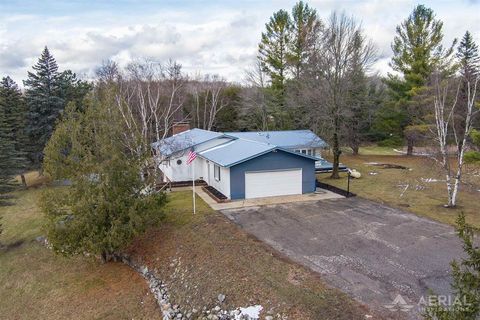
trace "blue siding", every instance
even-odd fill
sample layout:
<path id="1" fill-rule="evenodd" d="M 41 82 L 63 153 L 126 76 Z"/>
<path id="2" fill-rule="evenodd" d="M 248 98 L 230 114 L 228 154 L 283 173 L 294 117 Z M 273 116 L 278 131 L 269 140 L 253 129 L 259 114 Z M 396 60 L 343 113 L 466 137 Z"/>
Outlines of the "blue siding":
<path id="1" fill-rule="evenodd" d="M 299 156 L 279 150 L 275 152 L 271 152 L 231 167 L 230 170 L 230 185 L 231 199 L 245 199 L 245 171 L 251 171 L 274 170 L 286 169 L 302 168 L 302 192 L 305 193 L 315 192 L 315 160 Z"/>

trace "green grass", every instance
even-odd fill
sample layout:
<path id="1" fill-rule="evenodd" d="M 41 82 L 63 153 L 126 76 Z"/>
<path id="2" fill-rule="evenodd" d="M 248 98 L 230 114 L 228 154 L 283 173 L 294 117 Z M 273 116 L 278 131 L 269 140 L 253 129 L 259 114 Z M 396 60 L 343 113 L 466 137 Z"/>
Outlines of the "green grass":
<path id="1" fill-rule="evenodd" d="M 462 185 L 458 200 L 458 208 L 452 209 L 442 207 L 447 201 L 446 186 L 443 173 L 430 159 L 423 157 L 410 157 L 402 155 L 376 155 L 363 153 L 358 156 L 345 155 L 341 157 L 341 162 L 352 168 L 357 169 L 363 176 L 359 179 L 351 179 L 351 191 L 363 197 L 396 207 L 449 224 L 454 225 L 456 217 L 461 210 L 466 213 L 467 222 L 480 227 L 480 191 L 480 179 L 474 176 L 475 167 L 467 170 L 463 179 L 469 183 Z M 323 182 L 346 189 L 347 185 L 346 174 L 342 174 L 340 180 L 330 179 L 328 174 L 321 174 L 316 176 Z M 367 164 L 371 162 L 397 164 L 409 168 L 408 170 L 392 169 L 387 169 Z M 435 179 L 439 181 L 431 181 L 427 179 Z"/>
<path id="2" fill-rule="evenodd" d="M 175 192 L 169 193 L 168 202 L 165 209 L 166 213 L 166 223 L 170 223 L 177 226 L 181 226 L 197 222 L 202 220 L 207 215 L 211 214 L 215 211 L 210 207 L 196 194 L 196 213 L 197 214 L 193 215 L 193 205 L 192 192 Z"/>
<path id="3" fill-rule="evenodd" d="M 0 241 L 3 246 L 0 250 L 0 315 L 1 319 L 160 319 L 154 300 L 148 294 L 148 289 L 143 279 L 129 268 L 119 263 L 100 264 L 97 260 L 81 256 L 66 258 L 55 254 L 35 241 L 36 236 L 42 235 L 43 216 L 36 205 L 41 189 L 31 189 L 15 193 L 17 203 L 12 206 L 0 207 L 4 231 L 0 236 Z"/>

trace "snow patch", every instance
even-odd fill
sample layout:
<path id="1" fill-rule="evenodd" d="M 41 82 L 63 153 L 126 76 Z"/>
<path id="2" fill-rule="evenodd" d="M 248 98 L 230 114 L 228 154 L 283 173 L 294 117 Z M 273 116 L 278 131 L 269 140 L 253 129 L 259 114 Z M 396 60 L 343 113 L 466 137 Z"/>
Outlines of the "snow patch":
<path id="1" fill-rule="evenodd" d="M 240 312 L 240 314 L 238 315 L 236 315 L 235 320 L 239 320 L 243 317 L 241 316 L 247 316 L 248 318 L 246 319 L 259 319 L 260 315 L 260 313 L 263 309 L 264 308 L 260 305 L 254 305 L 256 306 L 251 306 L 244 308 L 239 308 Z"/>
<path id="2" fill-rule="evenodd" d="M 421 178 L 421 181 L 425 183 L 440 182 L 445 182 L 445 180 L 441 180 L 432 178 Z"/>

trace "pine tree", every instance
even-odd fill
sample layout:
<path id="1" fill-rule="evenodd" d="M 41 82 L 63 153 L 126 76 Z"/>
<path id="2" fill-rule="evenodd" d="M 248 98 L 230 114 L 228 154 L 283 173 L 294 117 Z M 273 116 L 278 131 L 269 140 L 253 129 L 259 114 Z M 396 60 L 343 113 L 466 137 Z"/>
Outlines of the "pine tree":
<path id="1" fill-rule="evenodd" d="M 423 114 L 418 112 L 419 108 L 409 108 L 409 103 L 414 96 L 420 92 L 427 83 L 429 77 L 435 68 L 442 69 L 449 64 L 453 50 L 453 46 L 447 49 L 442 46 L 443 36 L 443 24 L 440 20 L 436 19 L 433 10 L 422 5 L 417 5 L 409 17 L 396 28 L 396 35 L 392 44 L 393 56 L 392 60 L 390 64 L 393 70 L 398 72 L 404 77 L 402 78 L 390 74 L 386 82 L 390 89 L 392 99 L 402 110 L 407 118 L 407 125 L 415 125 L 423 123 Z M 407 139 L 408 145 L 408 154 L 412 154 L 414 141 Z"/>
<path id="2" fill-rule="evenodd" d="M 280 10 L 274 13 L 270 20 L 266 25 L 266 31 L 262 33 L 261 41 L 259 47 L 258 58 L 261 64 L 263 71 L 267 74 L 270 79 L 269 102 L 271 112 L 275 120 L 275 125 L 278 129 L 289 127 L 286 123 L 288 120 L 288 115 L 285 109 L 285 84 L 287 75 L 288 65 L 287 59 L 291 24 L 289 13 L 284 10 Z"/>
<path id="3" fill-rule="evenodd" d="M 289 47 L 288 48 L 287 59 L 294 79 L 299 79 L 304 67 L 307 62 L 308 56 L 312 49 L 318 36 L 320 30 L 322 26 L 321 22 L 318 17 L 316 10 L 312 8 L 307 4 L 302 1 L 298 1 L 293 7 L 291 16 L 292 16 L 291 22 Z"/>
<path id="4" fill-rule="evenodd" d="M 467 30 L 458 47 L 456 56 L 459 63 L 461 78 L 461 86 L 459 94 L 456 113 L 456 117 L 460 118 L 460 121 L 456 121 L 456 128 L 461 135 L 464 129 L 463 126 L 459 126 L 460 122 L 464 125 L 465 121 L 461 119 L 465 119 L 466 108 L 468 101 L 468 82 L 472 88 L 475 81 L 475 78 L 479 76 L 480 70 L 480 58 L 477 45 L 474 41 L 470 33 Z M 480 118 L 478 115 L 474 120 L 474 127 L 478 127 L 480 130 Z"/>
<path id="5" fill-rule="evenodd" d="M 454 260 L 451 264 L 453 281 L 451 286 L 455 295 L 452 305 L 447 307 L 440 300 L 428 306 L 425 313 L 424 318 L 430 320 L 438 319 L 445 320 L 472 320 L 479 319 L 480 315 L 480 249 L 475 241 L 476 234 L 480 233 L 480 229 L 474 227 L 466 223 L 464 213 L 461 213 L 457 219 L 456 233 L 462 242 L 464 252 L 464 256 L 460 262 Z"/>
<path id="6" fill-rule="evenodd" d="M 357 155 L 359 150 L 360 145 L 368 129 L 367 124 L 367 118 L 368 106 L 367 104 L 368 88 L 367 80 L 362 62 L 361 50 L 365 42 L 364 36 L 357 30 L 353 42 L 354 49 L 350 65 L 349 77 L 350 81 L 348 92 L 348 99 L 345 119 L 348 124 L 345 128 L 346 130 L 345 136 L 347 144 L 351 148 L 354 155 Z"/>
<path id="7" fill-rule="evenodd" d="M 73 102 L 80 111 L 83 105 L 83 100 L 93 87 L 91 83 L 84 81 L 78 79 L 75 73 L 70 70 L 65 70 L 59 74 L 58 79 L 58 86 L 59 90 L 58 95 L 64 100 L 66 104 Z"/>
<path id="8" fill-rule="evenodd" d="M 29 147 L 29 157 L 35 168 L 40 168 L 43 157 L 43 149 L 52 133 L 57 119 L 65 106 L 65 101 L 60 92 L 59 77 L 58 66 L 54 58 L 50 53 L 46 46 L 37 63 L 33 67 L 34 72 L 28 72 L 28 78 L 24 83 L 26 90 L 26 101 L 28 109 L 27 114 L 27 132 L 30 140 Z"/>
<path id="9" fill-rule="evenodd" d="M 12 138 L 18 161 L 16 163 L 16 167 L 21 175 L 26 166 L 26 148 L 25 148 L 27 141 L 25 132 L 26 116 L 26 108 L 22 94 L 18 86 L 11 78 L 7 76 L 0 81 L 0 105 L 2 103 L 5 114 L 5 121 L 12 131 Z"/>
<path id="10" fill-rule="evenodd" d="M 456 55 L 459 60 L 460 64 L 460 71 L 463 77 L 467 79 L 472 80 L 479 74 L 480 64 L 480 58 L 478 50 L 478 47 L 474 41 L 469 31 L 467 31 L 459 44 Z"/>
<path id="11" fill-rule="evenodd" d="M 5 108 L 2 97 L 1 99 L 0 106 L 0 206 L 5 204 L 5 194 L 14 190 L 16 186 L 16 182 L 14 178 L 17 172 L 17 166 L 16 162 L 19 160 L 15 150 L 15 144 L 13 138 L 13 130 L 6 120 Z"/>

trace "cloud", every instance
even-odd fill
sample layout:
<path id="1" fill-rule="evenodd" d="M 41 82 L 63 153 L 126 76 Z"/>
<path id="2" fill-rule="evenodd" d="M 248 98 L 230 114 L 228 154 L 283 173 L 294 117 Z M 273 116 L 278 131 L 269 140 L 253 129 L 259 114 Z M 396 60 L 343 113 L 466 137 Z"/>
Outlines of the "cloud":
<path id="1" fill-rule="evenodd" d="M 216 3 L 202 2 L 175 2 L 159 5 L 154 1 L 137 2 L 121 1 L 114 6 L 85 1 L 66 4 L 51 0 L 46 0 L 44 5 L 40 6 L 35 2 L 0 5 L 0 75 L 11 75 L 18 81 L 26 78 L 26 73 L 36 61 L 44 46 L 48 45 L 62 69 L 70 69 L 87 77 L 93 75 L 93 71 L 104 59 L 113 59 L 124 65 L 136 58 L 144 57 L 163 62 L 171 57 L 181 63 L 187 72 L 217 73 L 233 81 L 239 81 L 244 78 L 244 70 L 252 66 L 256 56 L 258 41 L 268 19 L 273 12 L 282 8 L 290 10 L 295 1 L 282 1 L 257 3 L 253 1 Z M 391 54 L 390 44 L 394 36 L 395 26 L 408 16 L 416 3 L 409 0 L 392 2 L 379 0 L 363 1 L 330 1 L 311 1 L 310 5 L 316 8 L 323 20 L 327 19 L 332 10 L 341 10 L 354 15 L 361 23 L 366 33 L 377 46 L 380 56 L 373 70 L 386 75 Z M 460 3 L 432 2 L 425 5 L 432 7 L 439 18 L 444 21 L 445 43 L 451 42 L 453 38 L 462 36 L 466 29 L 470 29 L 476 41 L 480 43 L 478 28 L 480 24 L 477 12 L 480 6 L 477 2 L 465 1 Z"/>

